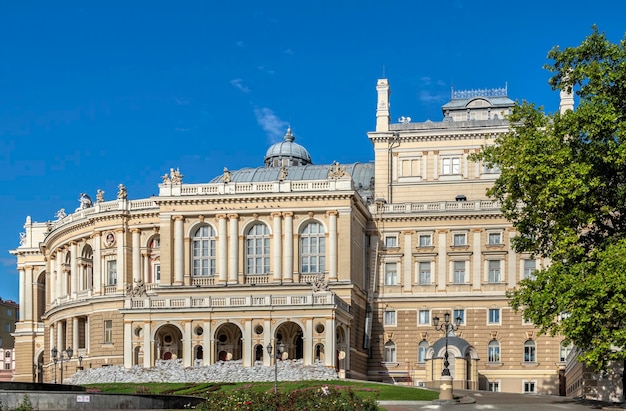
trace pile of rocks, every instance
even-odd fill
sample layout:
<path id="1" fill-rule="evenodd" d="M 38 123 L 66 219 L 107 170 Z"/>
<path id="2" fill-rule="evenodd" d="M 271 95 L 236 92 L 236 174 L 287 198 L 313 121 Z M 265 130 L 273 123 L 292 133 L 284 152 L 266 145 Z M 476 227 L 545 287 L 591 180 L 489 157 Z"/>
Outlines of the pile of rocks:
<path id="1" fill-rule="evenodd" d="M 264 366 L 259 363 L 251 367 L 243 367 L 241 361 L 221 361 L 209 366 L 183 367 L 182 360 L 158 361 L 154 368 L 144 368 L 137 366 L 130 368 L 124 368 L 120 366 L 110 366 L 98 368 L 92 368 L 79 371 L 70 378 L 66 379 L 65 383 L 77 385 L 111 382 L 128 382 L 132 383 L 155 382 L 253 382 L 274 381 L 274 366 Z M 303 365 L 302 360 L 285 360 L 277 363 L 277 380 L 282 381 L 315 380 L 334 380 L 338 378 L 335 369 L 327 367 L 320 362 L 310 366 Z"/>

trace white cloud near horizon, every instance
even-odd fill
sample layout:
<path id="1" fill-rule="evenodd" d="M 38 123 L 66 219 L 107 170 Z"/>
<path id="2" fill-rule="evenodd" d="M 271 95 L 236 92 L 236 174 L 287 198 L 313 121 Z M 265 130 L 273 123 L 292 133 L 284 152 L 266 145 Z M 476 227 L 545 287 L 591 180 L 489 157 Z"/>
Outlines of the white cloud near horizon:
<path id="1" fill-rule="evenodd" d="M 249 87 L 246 86 L 241 78 L 237 78 L 230 81 L 230 84 L 234 87 L 245 93 L 249 93 L 251 91 Z"/>
<path id="2" fill-rule="evenodd" d="M 288 126 L 288 122 L 282 120 L 277 116 L 276 116 L 272 110 L 266 107 L 254 107 L 254 112 L 257 122 L 267 134 L 271 143 L 275 143 L 281 141 L 285 133 Z"/>

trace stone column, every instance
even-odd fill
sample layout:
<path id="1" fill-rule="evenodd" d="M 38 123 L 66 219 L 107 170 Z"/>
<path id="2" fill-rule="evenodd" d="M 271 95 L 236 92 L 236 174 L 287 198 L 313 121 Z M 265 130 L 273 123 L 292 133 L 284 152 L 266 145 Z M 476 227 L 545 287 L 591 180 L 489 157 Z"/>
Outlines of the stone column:
<path id="1" fill-rule="evenodd" d="M 147 284 L 155 282 L 155 278 L 150 278 L 150 274 L 152 271 L 152 269 L 150 265 L 150 256 L 148 252 L 144 252 L 142 255 L 143 263 L 143 280 L 145 284 Z M 151 274 L 154 275 L 154 273 Z"/>
<path id="2" fill-rule="evenodd" d="M 213 359 L 214 353 L 213 347 L 211 345 L 211 341 L 212 329 L 210 320 L 203 323 L 203 365 L 207 366 L 213 363 Z"/>
<path id="3" fill-rule="evenodd" d="M 443 230 L 438 233 L 439 234 L 438 243 L 438 252 L 437 263 L 436 265 L 438 269 L 437 280 L 437 290 L 446 290 L 447 270 L 447 266 L 446 261 L 447 255 L 446 251 L 447 247 L 447 233 Z"/>
<path id="4" fill-rule="evenodd" d="M 19 300 L 20 306 L 26 305 L 26 295 L 25 291 L 26 285 L 26 277 L 25 268 L 19 268 Z M 19 310 L 19 321 L 25 321 L 26 315 L 25 310 Z"/>
<path id="5" fill-rule="evenodd" d="M 219 282 L 226 283 L 228 279 L 228 243 L 227 224 L 226 215 L 222 214 L 217 215 L 218 223 L 218 240 L 217 238 L 218 246 L 218 267 L 217 267 L 219 278 Z M 204 349 L 206 350 L 206 346 Z"/>
<path id="6" fill-rule="evenodd" d="M 242 342 L 242 365 L 245 367 L 252 367 L 254 360 L 254 355 L 252 352 L 252 319 L 248 318 L 249 319 L 245 319 L 244 326 Z"/>
<path id="7" fill-rule="evenodd" d="M 313 363 L 314 356 L 313 349 L 314 351 L 313 342 L 313 332 L 314 326 L 312 318 L 308 318 L 304 320 L 303 341 L 303 365 L 312 365 Z"/>
<path id="8" fill-rule="evenodd" d="M 512 241 L 516 234 L 512 231 L 508 232 L 505 231 L 505 234 L 508 234 L 508 256 L 507 261 L 503 260 L 505 267 L 502 268 L 502 273 L 508 276 L 508 288 L 511 289 L 515 288 L 517 283 L 516 268 L 516 256 L 515 251 L 511 248 Z M 507 281 L 504 278 L 503 281 Z"/>
<path id="9" fill-rule="evenodd" d="M 476 290 L 480 290 L 481 286 L 481 277 L 482 273 L 481 262 L 481 232 L 478 228 L 473 231 L 473 236 L 472 275 L 472 288 Z"/>
<path id="10" fill-rule="evenodd" d="M 124 233 L 122 229 L 116 231 L 116 249 L 117 271 L 116 276 L 117 286 L 116 288 L 117 292 L 121 292 L 124 290 L 125 282 L 127 281 L 126 274 L 125 256 L 124 249 Z"/>
<path id="11" fill-rule="evenodd" d="M 56 336 L 57 340 L 56 342 L 56 346 L 59 352 L 59 353 L 65 349 L 65 336 L 63 330 L 63 321 L 57 321 L 56 324 L 56 331 L 57 329 Z"/>
<path id="12" fill-rule="evenodd" d="M 96 231 L 93 235 L 93 282 L 93 294 L 98 295 L 102 293 L 102 284 L 101 245 L 101 233 Z"/>
<path id="13" fill-rule="evenodd" d="M 228 283 L 234 284 L 238 282 L 238 267 L 239 249 L 238 220 L 239 216 L 236 214 L 229 214 L 229 237 L 230 235 L 229 244 L 229 260 L 228 279 Z"/>
<path id="14" fill-rule="evenodd" d="M 79 342 L 79 318 L 77 317 L 73 317 L 72 320 L 72 346 L 74 349 L 75 354 L 76 352 L 76 356 L 78 356 Z"/>
<path id="15" fill-rule="evenodd" d="M 141 231 L 138 229 L 132 229 L 132 258 L 133 280 L 137 281 L 142 278 L 141 271 L 141 256 L 140 233 Z"/>
<path id="16" fill-rule="evenodd" d="M 264 339 L 263 346 L 264 350 L 263 363 L 264 366 L 273 366 L 274 364 L 272 360 L 274 353 L 276 342 L 274 336 L 275 331 L 272 327 L 272 323 L 271 320 L 265 320 L 263 325 L 264 331 Z M 266 348 L 269 343 L 271 343 L 273 350 L 271 355 L 267 354 Z"/>
<path id="17" fill-rule="evenodd" d="M 90 321 L 89 316 L 85 316 L 85 349 L 87 354 L 89 354 L 90 350 Z"/>
<path id="18" fill-rule="evenodd" d="M 75 296 L 78 291 L 78 279 L 79 275 L 78 268 L 78 254 L 77 256 L 78 250 L 77 243 L 73 241 L 70 245 L 70 254 L 71 258 L 70 265 L 70 270 L 71 290 L 68 290 L 68 294 L 72 294 Z"/>
<path id="19" fill-rule="evenodd" d="M 411 292 L 412 282 L 413 259 L 412 248 L 412 239 L 413 231 L 403 231 L 404 241 L 403 266 L 403 292 Z"/>
<path id="20" fill-rule="evenodd" d="M 175 216 L 174 219 L 174 284 L 183 285 L 184 260 L 184 227 L 183 223 L 184 217 L 182 216 Z"/>
<path id="21" fill-rule="evenodd" d="M 325 365 L 328 367 L 334 367 L 339 365 L 335 363 L 337 357 L 336 353 L 337 349 L 336 342 L 336 320 L 333 318 L 329 318 L 326 321 L 325 329 L 326 327 L 325 350 Z"/>
<path id="22" fill-rule="evenodd" d="M 289 282 L 293 282 L 294 264 L 294 247 L 293 224 L 293 212 L 283 212 L 284 220 L 285 231 L 284 235 L 285 239 L 284 243 L 283 264 L 283 276 L 285 281 Z"/>
<path id="23" fill-rule="evenodd" d="M 56 283 L 53 285 L 56 286 L 56 297 L 59 298 L 64 295 L 63 292 L 63 284 L 64 280 L 63 275 L 63 266 L 62 266 L 64 254 L 61 249 L 57 249 L 56 253 L 57 257 L 56 260 Z"/>
<path id="24" fill-rule="evenodd" d="M 56 297 L 56 286 L 55 288 L 56 280 L 56 253 L 51 253 L 48 258 L 46 265 L 46 269 L 48 274 L 48 280 L 47 278 L 46 288 L 48 292 L 48 296 L 50 305 L 52 305 Z"/>
<path id="25" fill-rule="evenodd" d="M 329 236 L 328 247 L 329 279 L 336 280 L 338 275 L 337 268 L 338 249 L 337 228 L 337 221 L 338 211 L 327 211 L 327 215 L 329 218 Z"/>
<path id="26" fill-rule="evenodd" d="M 133 351 L 132 327 L 132 323 L 128 321 L 129 322 L 125 322 L 123 327 L 124 331 L 124 350 L 123 348 L 124 354 L 123 356 L 124 360 L 124 367 L 128 368 L 132 367 Z"/>
<path id="27" fill-rule="evenodd" d="M 152 335 L 151 328 L 151 322 L 144 322 L 143 347 L 143 368 L 150 368 L 154 362 L 153 358 L 154 354 L 153 349 L 153 342 L 151 336 Z"/>
<path id="28" fill-rule="evenodd" d="M 280 212 L 271 213 L 271 217 L 273 220 L 273 253 L 272 264 L 274 271 L 274 275 L 273 277 L 274 281 L 278 281 L 282 280 L 282 216 Z"/>
<path id="29" fill-rule="evenodd" d="M 183 366 L 188 367 L 192 366 L 193 361 L 192 338 L 192 332 L 191 325 L 192 325 L 191 321 L 184 321 L 184 333 L 182 341 L 183 347 Z"/>

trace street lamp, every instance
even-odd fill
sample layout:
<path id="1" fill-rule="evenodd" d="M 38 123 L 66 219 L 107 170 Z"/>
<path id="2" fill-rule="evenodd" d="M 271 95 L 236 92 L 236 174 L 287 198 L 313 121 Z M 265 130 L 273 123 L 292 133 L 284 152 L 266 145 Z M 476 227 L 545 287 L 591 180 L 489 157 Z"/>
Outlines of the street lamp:
<path id="1" fill-rule="evenodd" d="M 61 374 L 60 372 L 61 379 L 61 383 L 63 383 L 63 370 L 64 354 L 66 354 L 68 362 L 72 358 L 73 352 L 73 348 L 69 347 L 65 350 L 59 352 L 57 348 L 53 347 L 51 350 L 51 356 L 53 360 L 55 366 L 54 377 L 54 383 L 57 384 L 56 373 L 56 366 L 58 361 L 60 360 L 60 364 Z"/>
<path id="2" fill-rule="evenodd" d="M 278 350 L 277 354 L 274 358 L 274 392 L 276 395 L 278 387 L 277 372 L 278 357 L 280 353 L 281 357 L 282 357 L 282 353 L 284 352 L 285 346 L 282 342 L 277 346 Z M 267 345 L 266 349 L 271 358 L 271 356 L 273 349 L 271 342 Z"/>
<path id="3" fill-rule="evenodd" d="M 441 376 L 440 395 L 439 400 L 453 400 L 452 387 L 452 378 L 450 374 L 448 357 L 449 359 L 448 346 L 448 337 L 449 333 L 458 330 L 462 320 L 460 317 L 455 318 L 454 323 L 450 322 L 451 318 L 449 311 L 444 314 L 444 321 L 440 325 L 440 317 L 433 317 L 433 325 L 437 331 L 444 331 L 445 337 L 444 367 Z"/>
<path id="4" fill-rule="evenodd" d="M 81 370 L 83 370 L 82 363 L 83 358 L 82 355 L 79 355 L 78 357 L 79 365 L 78 369 Z"/>

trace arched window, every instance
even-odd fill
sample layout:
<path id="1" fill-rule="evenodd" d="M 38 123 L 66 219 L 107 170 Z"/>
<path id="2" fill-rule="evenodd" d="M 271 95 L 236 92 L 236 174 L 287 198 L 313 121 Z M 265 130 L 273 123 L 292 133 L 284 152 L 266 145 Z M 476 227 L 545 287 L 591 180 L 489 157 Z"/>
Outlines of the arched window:
<path id="1" fill-rule="evenodd" d="M 317 222 L 310 222 L 303 228 L 300 234 L 300 273 L 322 273 L 325 269 L 325 235 L 323 226 Z"/>
<path id="2" fill-rule="evenodd" d="M 425 363 L 427 351 L 429 347 L 429 345 L 427 341 L 421 341 L 418 346 L 418 363 L 422 364 Z"/>
<path id="3" fill-rule="evenodd" d="M 193 276 L 211 276 L 215 275 L 216 265 L 216 246 L 215 231 L 212 226 L 204 225 L 197 229 L 193 236 L 192 243 L 192 256 Z"/>
<path id="4" fill-rule="evenodd" d="M 246 239 L 247 274 L 267 274 L 270 270 L 270 263 L 269 230 L 265 224 L 255 224 L 247 231 Z"/>
<path id="5" fill-rule="evenodd" d="M 536 346 L 534 341 L 532 340 L 527 340 L 524 344 L 524 362 L 536 362 Z"/>
<path id="6" fill-rule="evenodd" d="M 80 269 L 81 272 L 79 288 L 83 290 L 91 289 L 93 285 L 93 251 L 90 245 L 88 243 L 83 249 L 81 254 Z"/>
<path id="7" fill-rule="evenodd" d="M 392 341 L 387 341 L 389 342 L 385 343 L 384 350 L 384 362 L 396 362 L 396 347 L 394 342 Z"/>
<path id="8" fill-rule="evenodd" d="M 498 341 L 494 340 L 493 340 L 489 342 L 488 347 L 488 362 L 493 363 L 499 363 L 500 361 L 500 345 Z"/>

